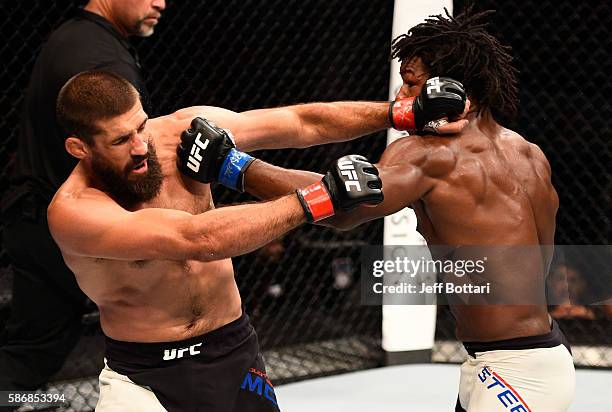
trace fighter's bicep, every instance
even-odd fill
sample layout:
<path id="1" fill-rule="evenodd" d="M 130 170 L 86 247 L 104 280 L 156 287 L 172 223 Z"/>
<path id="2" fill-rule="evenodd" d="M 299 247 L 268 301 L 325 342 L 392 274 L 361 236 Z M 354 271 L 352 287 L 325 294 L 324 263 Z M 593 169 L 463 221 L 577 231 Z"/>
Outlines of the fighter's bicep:
<path id="1" fill-rule="evenodd" d="M 64 253 L 80 256 L 124 260 L 138 260 L 175 257 L 173 251 L 178 255 L 183 249 L 181 245 L 182 239 L 181 230 L 187 214 L 183 212 L 165 209 L 145 209 L 134 212 L 127 211 L 116 205 L 102 205 L 90 204 L 85 207 L 64 207 L 49 211 L 49 222 L 52 235 Z"/>
<path id="2" fill-rule="evenodd" d="M 378 164 L 377 166 L 382 183 L 382 189 L 384 196 L 384 201 L 374 207 L 368 206 L 361 206 L 354 210 L 338 218 L 338 227 L 345 229 L 349 229 L 363 223 L 395 213 L 404 208 L 409 206 L 426 193 L 429 189 L 428 179 L 419 168 L 410 164 L 390 166 L 385 166 Z"/>
<path id="3" fill-rule="evenodd" d="M 290 110 L 276 109 L 261 109 L 238 113 L 223 108 L 207 106 L 194 106 L 174 112 L 176 116 L 186 122 L 186 128 L 194 117 L 201 117 L 213 122 L 219 127 L 230 130 L 234 137 L 236 145 L 241 151 L 250 151 L 265 148 L 279 148 L 288 146 L 287 137 L 300 134 L 296 131 L 300 127 L 299 120 Z"/>

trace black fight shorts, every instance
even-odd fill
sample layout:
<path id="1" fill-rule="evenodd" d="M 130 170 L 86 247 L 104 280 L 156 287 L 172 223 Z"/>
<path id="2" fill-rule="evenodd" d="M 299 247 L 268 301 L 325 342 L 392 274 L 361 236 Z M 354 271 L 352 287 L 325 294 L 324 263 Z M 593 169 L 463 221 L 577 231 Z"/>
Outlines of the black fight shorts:
<path id="1" fill-rule="evenodd" d="M 122 342 L 106 338 L 105 367 L 99 376 L 100 386 L 100 397 L 95 411 L 156 411 L 241 412 L 279 412 L 273 386 L 267 376 L 263 359 L 259 351 L 257 336 L 247 316 L 243 314 L 241 318 L 207 334 L 182 341 L 163 343 L 140 343 Z"/>

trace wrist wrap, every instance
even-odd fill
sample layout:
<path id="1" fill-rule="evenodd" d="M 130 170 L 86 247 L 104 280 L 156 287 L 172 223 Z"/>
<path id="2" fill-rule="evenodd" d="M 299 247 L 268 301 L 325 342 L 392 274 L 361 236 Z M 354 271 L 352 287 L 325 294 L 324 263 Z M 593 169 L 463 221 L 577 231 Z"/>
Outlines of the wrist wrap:
<path id="1" fill-rule="evenodd" d="M 245 153 L 232 148 L 226 157 L 220 169 L 218 181 L 221 184 L 232 189 L 242 192 L 244 191 L 244 174 L 246 170 L 255 159 L 251 156 Z"/>
<path id="2" fill-rule="evenodd" d="M 334 206 L 328 190 L 322 182 L 318 182 L 304 188 L 296 190 L 297 195 L 304 210 L 308 222 L 313 223 L 331 216 L 334 215 Z"/>
<path id="3" fill-rule="evenodd" d="M 391 103 L 389 109 L 389 119 L 392 127 L 397 130 L 417 130 L 413 108 L 415 97 L 411 97 L 407 98 L 398 99 L 392 102 Z"/>

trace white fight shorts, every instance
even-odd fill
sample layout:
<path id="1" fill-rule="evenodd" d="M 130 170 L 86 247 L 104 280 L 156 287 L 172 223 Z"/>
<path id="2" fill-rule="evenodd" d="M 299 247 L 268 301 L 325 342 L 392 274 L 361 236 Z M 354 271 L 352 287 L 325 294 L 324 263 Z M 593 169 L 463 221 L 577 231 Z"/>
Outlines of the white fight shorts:
<path id="1" fill-rule="evenodd" d="M 550 334 L 494 342 L 474 343 L 463 343 L 469 354 L 468 359 L 462 364 L 458 399 L 455 412 L 563 412 L 567 411 L 573 399 L 575 390 L 575 371 L 571 354 L 565 338 L 554 320 Z"/>

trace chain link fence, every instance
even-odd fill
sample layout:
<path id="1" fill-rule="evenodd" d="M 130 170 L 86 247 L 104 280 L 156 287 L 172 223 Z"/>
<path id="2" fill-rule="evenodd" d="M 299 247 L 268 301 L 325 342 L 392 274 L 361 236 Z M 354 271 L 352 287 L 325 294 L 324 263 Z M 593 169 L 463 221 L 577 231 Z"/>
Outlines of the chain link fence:
<path id="1" fill-rule="evenodd" d="M 238 111 L 312 101 L 357 100 L 387 100 L 390 43 L 393 2 L 386 0 L 210 0 L 170 1 L 152 38 L 135 39 L 156 115 L 168 113 L 183 107 L 200 104 L 219 106 Z M 496 8 L 491 30 L 513 46 L 521 82 L 521 113 L 513 128 L 542 147 L 550 160 L 561 203 L 558 219 L 557 244 L 610 244 L 612 199 L 612 137 L 608 120 L 612 115 L 608 98 L 611 87 L 606 75 L 612 72 L 610 55 L 612 4 L 594 1 L 508 2 L 479 0 L 478 9 Z M 306 225 L 254 253 L 234 259 L 236 277 L 248 312 L 256 325 L 272 377 L 278 383 L 381 365 L 384 356 L 380 347 L 381 309 L 359 304 L 359 249 L 366 244 L 382 244 L 382 220 L 345 233 Z M 4 137 L 0 145 L 0 192 L 4 192 L 17 136 L 22 98 L 35 57 L 46 36 L 84 2 L 58 0 L 46 2 L 0 2 L 2 81 L 0 128 Z M 91 410 L 95 405 L 98 390 L 95 376 L 101 367 L 101 336 L 95 312 L 84 319 L 87 332 L 56 379 L 64 393 L 74 393 L 72 410 Z M 261 151 L 254 155 L 276 165 L 322 172 L 330 160 L 352 152 L 377 159 L 385 148 L 385 133 L 356 141 L 301 150 Z M 599 310 L 595 317 L 561 316 L 561 325 L 572 342 L 590 350 L 583 363 L 596 366 L 612 366 L 611 315 Z M 440 307 L 434 361 L 459 362 L 463 355 L 453 336 L 454 325 L 446 307 Z M 0 252 L 0 317 L 6 318 L 10 296 L 8 262 Z M 218 188 L 214 193 L 218 203 L 226 204 L 253 199 Z"/>

